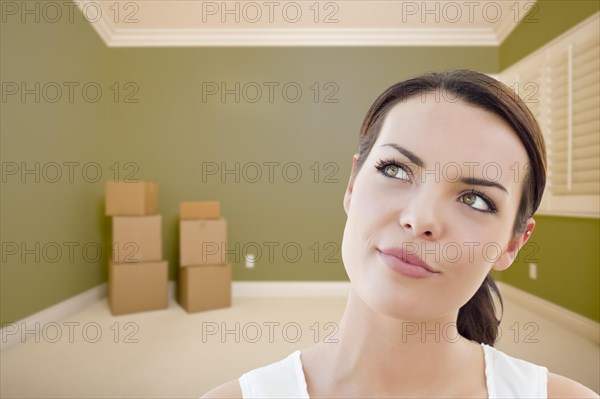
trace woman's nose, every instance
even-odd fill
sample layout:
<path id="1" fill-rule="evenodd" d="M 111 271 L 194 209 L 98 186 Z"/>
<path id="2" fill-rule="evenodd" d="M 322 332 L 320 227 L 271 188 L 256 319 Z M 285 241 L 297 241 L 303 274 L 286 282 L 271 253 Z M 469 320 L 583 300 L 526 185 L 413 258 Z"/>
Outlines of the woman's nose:
<path id="1" fill-rule="evenodd" d="M 402 228 L 414 236 L 427 240 L 437 240 L 441 232 L 441 221 L 440 216 L 441 204 L 435 200 L 433 195 L 424 192 L 410 198 L 400 211 L 399 222 Z"/>

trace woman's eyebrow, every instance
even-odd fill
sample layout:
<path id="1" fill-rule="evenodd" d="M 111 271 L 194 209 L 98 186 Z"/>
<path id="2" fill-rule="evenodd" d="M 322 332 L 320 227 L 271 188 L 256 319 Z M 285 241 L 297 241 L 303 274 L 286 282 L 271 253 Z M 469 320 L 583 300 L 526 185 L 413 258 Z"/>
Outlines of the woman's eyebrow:
<path id="1" fill-rule="evenodd" d="M 508 194 L 507 190 L 504 186 L 499 183 L 495 181 L 472 177 L 461 177 L 460 182 L 467 184 L 485 186 L 492 187 L 496 187 Z M 394 148 L 410 160 L 414 164 L 421 168 L 425 167 L 424 161 L 412 152 L 394 143 L 389 143 L 379 146 L 382 147 L 388 146 Z"/>
<path id="2" fill-rule="evenodd" d="M 420 167 L 423 168 L 425 167 L 425 164 L 423 160 L 416 155 L 410 151 L 396 144 L 392 143 L 387 143 L 389 144 L 384 144 L 380 146 L 382 147 L 389 146 L 395 149 L 401 153 L 408 158 L 411 162 Z"/>

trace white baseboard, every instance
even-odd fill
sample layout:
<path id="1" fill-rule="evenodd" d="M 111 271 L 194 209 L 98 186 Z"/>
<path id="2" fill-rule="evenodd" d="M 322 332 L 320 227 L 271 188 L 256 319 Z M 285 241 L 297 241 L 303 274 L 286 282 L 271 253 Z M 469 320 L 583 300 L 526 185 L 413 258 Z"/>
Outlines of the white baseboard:
<path id="1" fill-rule="evenodd" d="M 334 282 L 304 281 L 292 282 L 255 281 L 251 282 L 232 282 L 232 296 L 235 297 L 347 297 L 350 290 L 350 281 Z"/>
<path id="2" fill-rule="evenodd" d="M 503 298 L 519 305 L 566 328 L 596 344 L 600 344 L 600 323 L 580 315 L 572 311 L 507 284 L 497 281 L 496 283 L 500 291 Z"/>
<path id="3" fill-rule="evenodd" d="M 44 326 L 49 323 L 61 321 L 99 301 L 105 299 L 107 295 L 107 284 L 103 283 L 95 287 L 18 321 L 2 327 L 1 332 L 0 352 L 22 341 L 21 331 L 35 331 L 36 326 Z M 349 282 L 262 282 L 232 282 L 232 297 L 300 297 L 315 296 L 324 297 L 347 296 L 350 286 Z M 176 293 L 176 285 L 174 281 L 168 281 L 169 299 L 174 300 Z"/>
<path id="4" fill-rule="evenodd" d="M 284 282 L 258 281 L 254 282 L 233 282 L 232 283 L 232 297 L 347 297 L 350 289 L 350 282 L 316 282 L 312 281 Z M 600 324 L 562 307 L 504 283 L 496 282 L 503 298 L 516 303 L 540 315 L 560 324 L 595 343 L 600 345 Z M 0 330 L 2 339 L 0 345 L 0 352 L 21 341 L 21 335 L 12 333 L 15 328 L 34 330 L 36 323 L 43 326 L 47 323 L 61 321 L 97 302 L 106 298 L 107 288 L 104 283 L 19 321 L 6 326 Z M 169 281 L 169 298 L 175 298 L 176 290 L 176 285 L 174 281 Z"/>
<path id="5" fill-rule="evenodd" d="M 168 298 L 171 299 L 175 299 L 176 301 L 176 285 L 175 281 L 169 281 L 168 284 Z"/>
<path id="6" fill-rule="evenodd" d="M 2 327 L 1 332 L 0 352 L 6 349 L 21 341 L 21 333 L 13 333 L 16 331 L 35 331 L 36 326 L 43 326 L 49 323 L 61 321 L 99 301 L 105 298 L 107 294 L 107 289 L 106 282 L 95 287 L 52 306 L 16 322 Z"/>

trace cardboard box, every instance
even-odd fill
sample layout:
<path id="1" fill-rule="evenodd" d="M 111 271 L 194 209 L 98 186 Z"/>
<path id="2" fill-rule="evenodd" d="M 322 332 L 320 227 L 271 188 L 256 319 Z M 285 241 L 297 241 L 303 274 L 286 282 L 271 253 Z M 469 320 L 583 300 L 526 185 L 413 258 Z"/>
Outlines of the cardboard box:
<path id="1" fill-rule="evenodd" d="M 232 271 L 231 264 L 224 264 L 220 265 L 201 265 L 184 267 L 179 269 L 178 294 L 178 300 L 181 306 L 188 312 L 194 312 L 220 308 L 231 307 L 232 297 L 231 283 L 232 277 Z"/>
<path id="2" fill-rule="evenodd" d="M 132 263 L 115 263 L 109 260 L 109 305 L 113 315 L 163 309 L 168 307 L 168 261 Z"/>
<path id="3" fill-rule="evenodd" d="M 155 215 L 153 216 L 116 216 L 112 218 L 112 260 L 116 263 L 144 262 L 149 261 L 158 261 L 162 260 L 162 220 L 161 215 Z"/>
<path id="4" fill-rule="evenodd" d="M 180 203 L 180 220 L 193 219 L 216 219 L 220 218 L 220 201 L 197 201 L 195 202 L 184 202 Z"/>
<path id="5" fill-rule="evenodd" d="M 105 206 L 106 204 L 106 216 L 134 216 L 153 215 L 158 213 L 158 188 L 156 183 L 143 181 L 134 183 L 106 181 Z"/>
<path id="6" fill-rule="evenodd" d="M 222 218 L 211 220 L 207 219 L 199 220 L 180 220 L 180 264 L 182 267 L 198 265 L 217 264 L 226 264 L 226 245 L 227 241 L 226 224 L 226 220 Z"/>

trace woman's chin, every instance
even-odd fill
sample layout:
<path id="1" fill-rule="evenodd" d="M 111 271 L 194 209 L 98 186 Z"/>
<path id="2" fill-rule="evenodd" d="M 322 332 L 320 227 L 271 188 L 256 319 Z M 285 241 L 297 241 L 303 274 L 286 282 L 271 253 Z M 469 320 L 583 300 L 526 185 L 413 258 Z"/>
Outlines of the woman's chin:
<path id="1" fill-rule="evenodd" d="M 372 277 L 370 278 L 362 278 L 360 282 L 372 282 L 368 286 L 352 283 L 354 292 L 366 306 L 375 312 L 397 320 L 408 320 L 412 321 L 427 320 L 425 316 L 429 314 L 431 310 L 431 302 L 422 300 L 422 294 L 410 294 L 404 290 L 399 290 L 399 286 L 386 281 L 377 284 L 377 278 Z"/>

